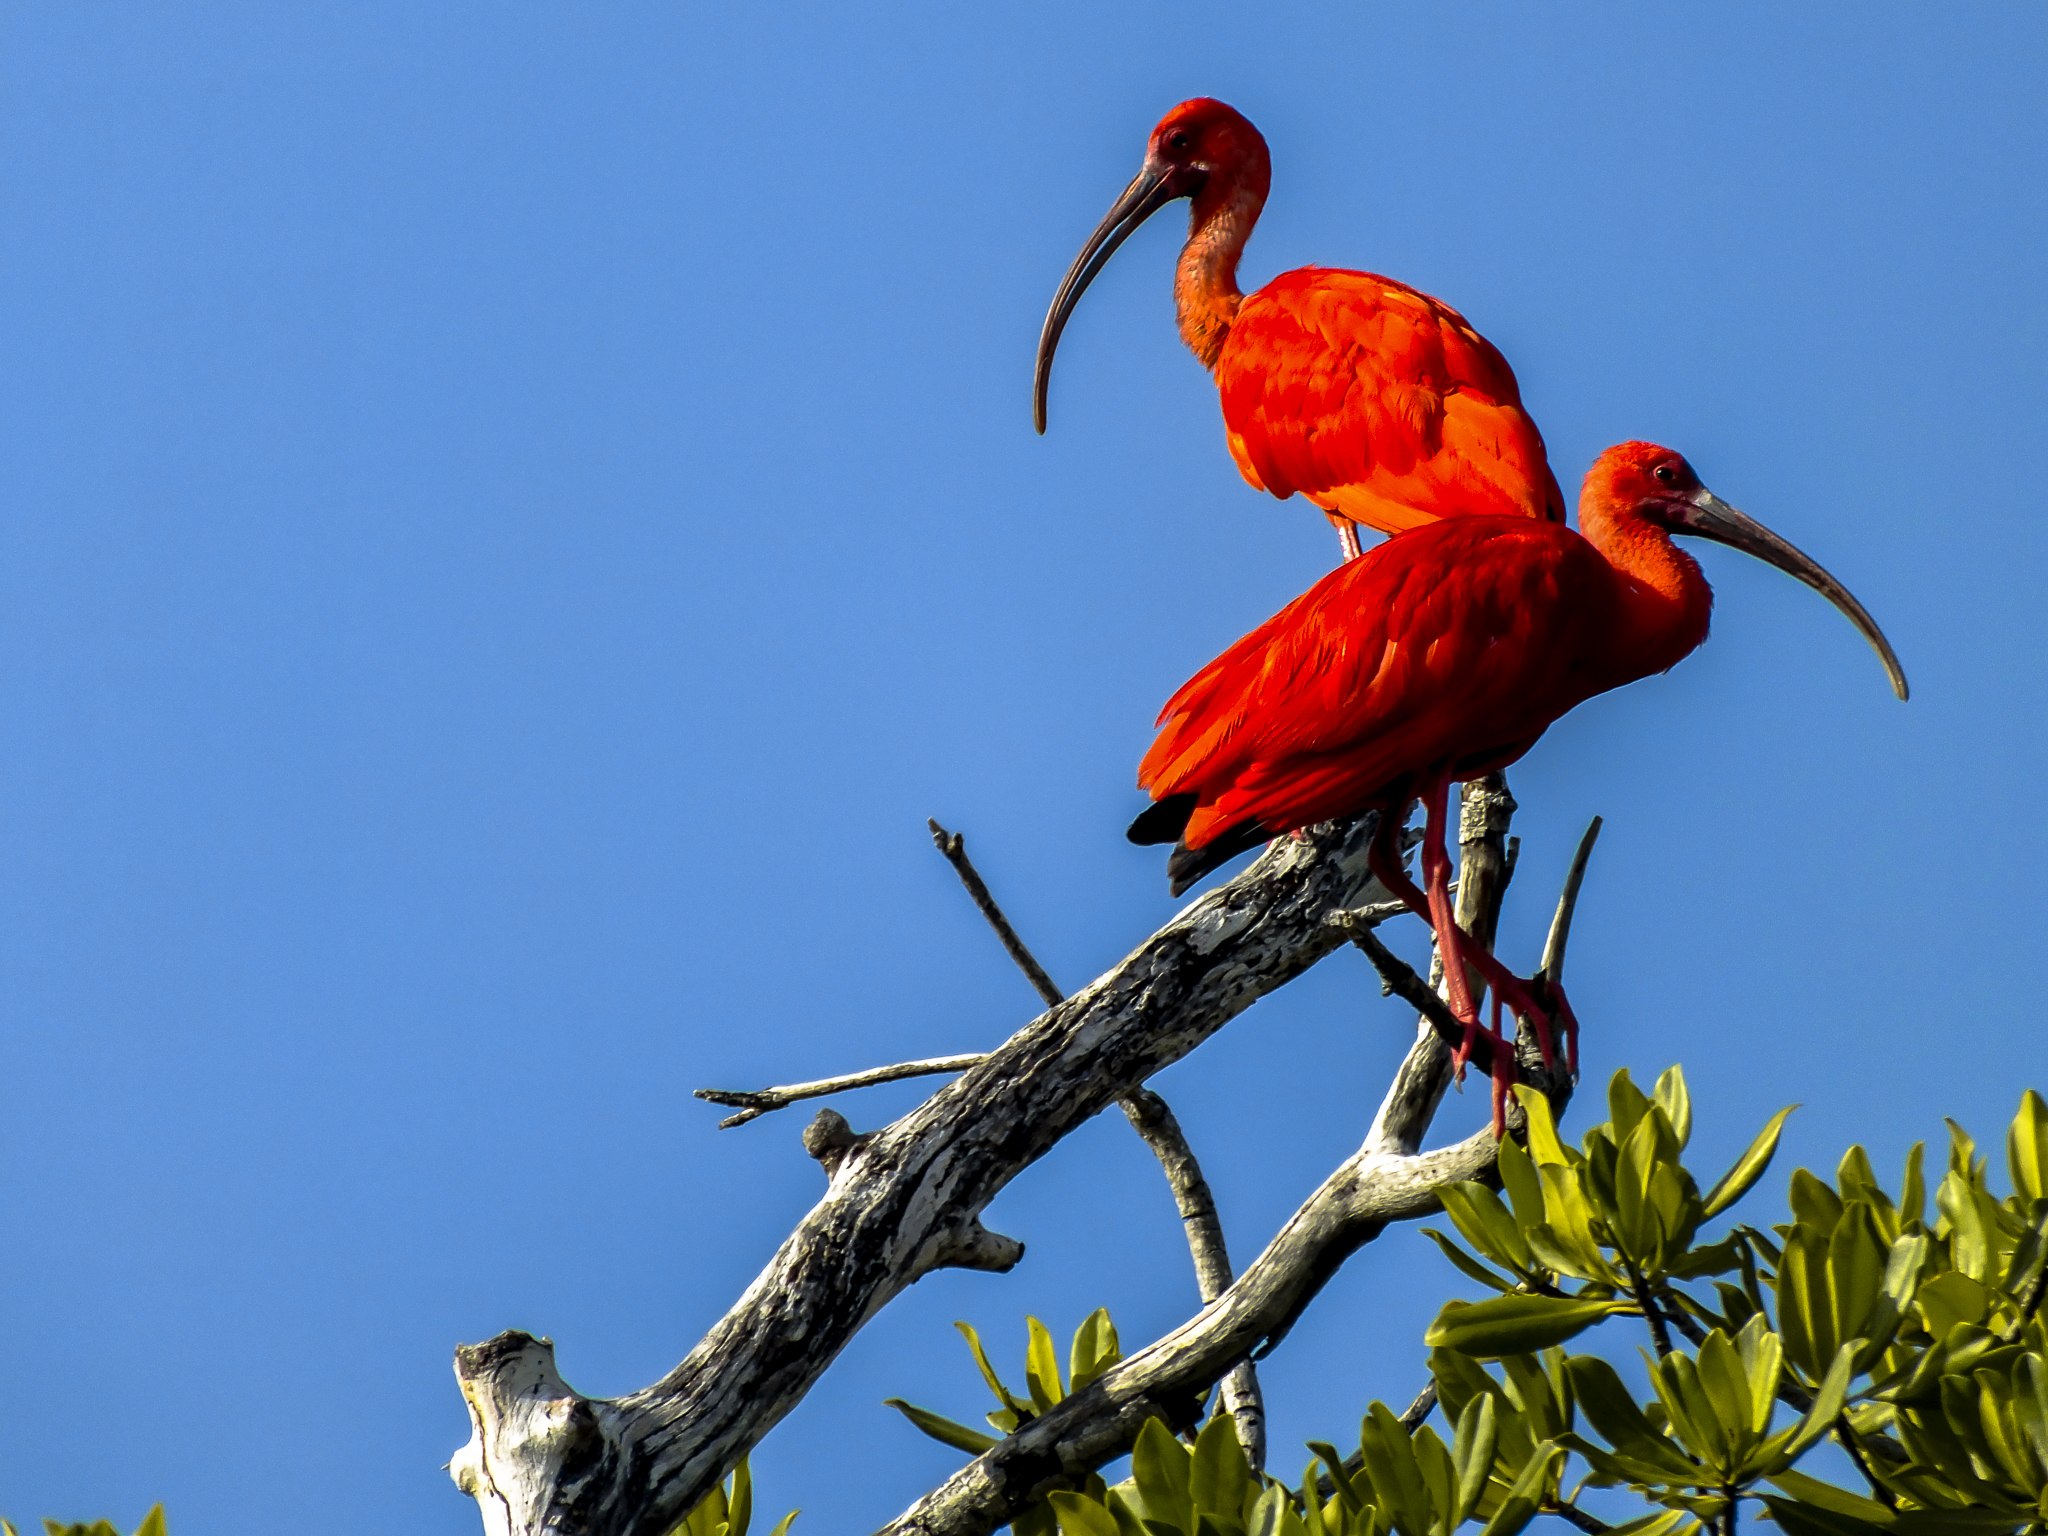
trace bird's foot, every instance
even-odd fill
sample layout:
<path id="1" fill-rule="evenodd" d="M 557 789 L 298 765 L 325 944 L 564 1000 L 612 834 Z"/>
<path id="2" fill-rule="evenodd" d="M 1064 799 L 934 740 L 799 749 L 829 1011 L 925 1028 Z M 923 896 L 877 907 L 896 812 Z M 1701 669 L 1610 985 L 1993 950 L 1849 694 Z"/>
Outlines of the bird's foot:
<path id="1" fill-rule="evenodd" d="M 1480 951 L 1475 960 L 1498 1003 L 1503 1003 L 1519 1017 L 1528 1021 L 1535 1034 L 1545 1071 L 1554 1071 L 1553 1017 L 1570 1018 L 1561 995 L 1555 988 L 1548 989 L 1557 1000 L 1552 1002 L 1539 998 L 1537 984 L 1515 976 L 1490 955 Z M 1575 1019 L 1564 1027 L 1572 1049 L 1575 1073 Z"/>

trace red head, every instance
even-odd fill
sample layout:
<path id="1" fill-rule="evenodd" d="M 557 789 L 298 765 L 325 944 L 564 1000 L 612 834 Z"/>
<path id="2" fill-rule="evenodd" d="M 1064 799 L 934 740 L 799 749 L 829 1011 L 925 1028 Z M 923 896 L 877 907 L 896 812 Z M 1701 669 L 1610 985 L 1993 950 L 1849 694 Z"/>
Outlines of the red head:
<path id="1" fill-rule="evenodd" d="M 1034 386 L 1034 417 L 1038 432 L 1045 430 L 1050 368 L 1059 337 L 1079 298 L 1122 242 L 1155 212 L 1177 198 L 1192 200 L 1192 226 L 1196 231 L 1225 214 L 1234 214 L 1227 270 L 1234 273 L 1237 254 L 1270 188 L 1270 155 L 1261 133 L 1241 114 L 1223 102 L 1196 97 L 1172 108 L 1151 133 L 1141 170 L 1088 239 L 1070 267 L 1048 311 L 1039 345 Z"/>
<path id="2" fill-rule="evenodd" d="M 1250 121 L 1229 105 L 1211 98 L 1197 97 L 1181 103 L 1169 111 L 1152 132 L 1147 143 L 1146 167 L 1157 170 L 1171 186 L 1170 197 L 1186 196 L 1195 200 L 1198 219 L 1209 205 L 1245 194 L 1261 205 L 1270 188 L 1270 155 L 1264 138 Z"/>
<path id="3" fill-rule="evenodd" d="M 1848 590 L 1822 567 L 1790 543 L 1736 509 L 1707 489 L 1684 455 L 1652 443 L 1632 440 L 1607 449 L 1595 462 L 1585 480 L 1580 503 L 1581 528 L 1598 546 L 1624 531 L 1630 522 L 1649 525 L 1663 534 L 1695 536 L 1737 548 L 1779 568 L 1820 593 L 1852 621 L 1877 652 L 1899 699 L 1909 696 L 1906 680 L 1894 651 L 1870 615 Z"/>

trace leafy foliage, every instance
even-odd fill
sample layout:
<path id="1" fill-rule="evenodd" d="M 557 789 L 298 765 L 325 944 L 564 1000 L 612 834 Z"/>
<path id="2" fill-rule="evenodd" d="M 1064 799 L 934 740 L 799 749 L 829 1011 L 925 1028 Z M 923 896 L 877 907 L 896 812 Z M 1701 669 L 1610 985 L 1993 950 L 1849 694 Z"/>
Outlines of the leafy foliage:
<path id="1" fill-rule="evenodd" d="M 1740 1511 L 1764 1512 L 1791 1536 L 2048 1533 L 2048 1332 L 2041 1309 L 2048 1258 L 2048 1103 L 2028 1091 L 2006 1136 L 2007 1194 L 1993 1191 L 1987 1158 L 1951 1124 L 1946 1167 L 1930 1191 L 1922 1146 L 1911 1149 L 1894 1194 L 1880 1183 L 1863 1148 L 1851 1147 L 1829 1180 L 1800 1168 L 1788 1180 L 1789 1221 L 1705 1231 L 1750 1195 L 1771 1165 L 1789 1109 L 1773 1117 L 1733 1166 L 1705 1186 L 1685 1161 L 1693 1114 L 1683 1075 L 1674 1067 L 1646 1094 L 1622 1071 L 1609 1086 L 1607 1119 L 1566 1145 L 1542 1096 L 1522 1090 L 1528 1137 L 1501 1147 L 1498 1190 L 1471 1182 L 1444 1192 L 1451 1232 L 1429 1234 L 1482 1298 L 1447 1302 L 1425 1338 L 1449 1436 L 1371 1404 L 1352 1455 L 1320 1442 L 1299 1486 L 1254 1471 L 1222 1413 L 1181 1438 L 1155 1420 L 1138 1437 L 1128 1479 L 1057 1492 L 1016 1521 L 1023 1536 L 1194 1536 L 1511 1536 L 1541 1513 L 1563 1514 L 1582 1529 L 1674 1536 L 1731 1531 Z M 988 1425 L 1003 1435 L 1083 1386 L 1118 1357 L 1113 1325 L 1098 1311 L 1077 1331 L 1064 1378 L 1048 1330 L 1029 1320 L 1024 1393 L 1006 1387 L 972 1329 L 959 1325 L 998 1405 Z M 922 1431 L 975 1455 L 997 1437 L 895 1401 Z M 1611 1528 L 1576 1504 L 1585 1487 L 1626 1490 L 1647 1513 Z M 1651 1346 L 1644 1354 L 1579 1352 L 1590 1339 L 1619 1343 L 1624 1324 Z M 1855 1487 L 1817 1474 L 1840 1466 Z"/>
<path id="2" fill-rule="evenodd" d="M 728 1479 L 705 1496 L 670 1532 L 668 1536 L 747 1536 L 752 1519 L 753 1499 L 749 1464 L 743 1460 Z M 791 1511 L 776 1523 L 768 1536 L 785 1536 L 799 1512 Z"/>
<path id="3" fill-rule="evenodd" d="M 1006 1435 L 1087 1386 L 1122 1357 L 1117 1333 L 1106 1309 L 1097 1309 L 1082 1322 L 1072 1337 L 1064 1375 L 1052 1334 L 1037 1317 L 1028 1317 L 1023 1394 L 1013 1391 L 996 1371 L 977 1331 L 966 1322 L 956 1322 L 983 1380 L 996 1399 L 997 1407 L 985 1416 L 989 1426 Z M 945 1444 L 975 1456 L 995 1444 L 998 1438 L 897 1398 L 885 1400 L 921 1431 Z M 1013 1524 L 1020 1536 L 1057 1536 L 1058 1527 L 1052 1506 L 1040 1503 L 1025 1511 Z M 1090 1475 L 1079 1495 L 1100 1505 L 1108 1492 L 1101 1478 Z"/>
<path id="4" fill-rule="evenodd" d="M 119 1528 L 104 1520 L 89 1524 L 78 1523 L 68 1524 L 46 1520 L 42 1523 L 46 1536 L 120 1536 Z M 166 1536 L 166 1522 L 162 1506 L 158 1504 L 148 1512 L 136 1529 L 135 1536 Z M 0 1536 L 20 1536 L 17 1529 L 10 1521 L 0 1520 Z"/>

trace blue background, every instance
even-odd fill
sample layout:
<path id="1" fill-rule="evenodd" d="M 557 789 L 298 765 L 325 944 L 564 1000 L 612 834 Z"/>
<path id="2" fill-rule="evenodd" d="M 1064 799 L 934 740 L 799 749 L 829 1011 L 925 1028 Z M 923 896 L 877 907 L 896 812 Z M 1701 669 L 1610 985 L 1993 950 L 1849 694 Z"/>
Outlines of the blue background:
<path id="1" fill-rule="evenodd" d="M 1783 576 L 1716 550 L 1717 636 L 1675 672 L 1584 707 L 1516 771 L 1524 868 L 1503 942 L 1526 965 L 1577 829 L 1606 814 L 1574 960 L 1590 1081 L 1683 1060 L 1701 1101 L 1700 1162 L 1714 1171 L 1781 1102 L 1802 1100 L 1778 1174 L 1866 1138 L 1885 1166 L 1952 1114 L 1993 1140 L 2042 1061 L 2037 991 L 2043 718 L 2044 15 L 2037 7 L 1424 8 L 525 5 L 17 5 L 0 58 L 0 1011 L 0 1209 L 10 1386 L 0 1428 L 0 1510 L 130 1520 L 161 1497 L 179 1533 L 477 1530 L 440 1466 L 467 1433 L 448 1350 L 512 1324 L 552 1334 L 578 1387 L 610 1394 L 652 1381 L 717 1317 L 820 1189 L 793 1112 L 723 1134 L 691 1087 L 756 1085 L 999 1041 L 1035 1008 L 925 837 L 927 813 L 956 826 L 1056 977 L 1081 983 L 1170 914 L 1158 856 L 1120 839 L 1156 704 L 1190 670 L 1325 570 L 1336 546 L 1321 518 L 1243 487 L 1225 454 L 1211 386 L 1172 332 L 1173 214 L 1131 240 L 1067 332 L 1045 441 L 1029 429 L 1030 352 L 1051 289 L 1174 100 L 1215 93 L 1262 125 L 1277 166 L 1247 283 L 1311 260 L 1392 272 L 1454 302 L 1514 360 L 1568 487 L 1604 443 L 1644 435 L 1682 447 L 1716 488 L 1832 565 L 1888 626 L 1917 689 L 1902 709 L 1849 625 Z M 1013 1276 L 935 1276 L 871 1326 L 757 1456 L 761 1503 L 816 1532 L 871 1528 L 957 1462 L 878 1405 L 891 1392 L 971 1415 L 983 1395 L 948 1323 L 971 1317 L 1016 1361 L 1027 1309 L 1062 1331 L 1105 1302 L 1136 1341 L 1184 1317 L 1194 1289 L 1157 1170 L 1115 1116 L 1080 1132 L 1000 1198 L 990 1223 L 1031 1244 Z M 1241 1259 L 1356 1141 L 1410 1022 L 1340 955 L 1159 1080 L 1206 1158 Z M 1420 1383 L 1418 1333 L 1455 1278 L 1412 1230 L 1362 1253 L 1267 1368 L 1279 1466 Z M 866 1127 L 916 1101 L 906 1087 L 842 1103 Z M 1472 1093 L 1447 1107 L 1443 1135 L 1481 1122 Z"/>

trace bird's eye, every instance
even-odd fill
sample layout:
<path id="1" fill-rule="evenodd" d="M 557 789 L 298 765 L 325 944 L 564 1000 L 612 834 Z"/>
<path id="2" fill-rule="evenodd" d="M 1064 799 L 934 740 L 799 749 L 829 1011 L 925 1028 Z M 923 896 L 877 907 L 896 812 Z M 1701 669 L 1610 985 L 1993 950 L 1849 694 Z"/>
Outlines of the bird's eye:
<path id="1" fill-rule="evenodd" d="M 1169 148 L 1177 152 L 1184 152 L 1191 146 L 1191 139 L 1188 133 L 1184 131 L 1176 131 L 1168 137 L 1167 143 Z"/>
<path id="2" fill-rule="evenodd" d="M 1678 474 L 1673 466 L 1666 464 L 1657 466 L 1654 472 L 1655 478 L 1661 483 L 1667 486 L 1675 486 L 1678 482 Z"/>

